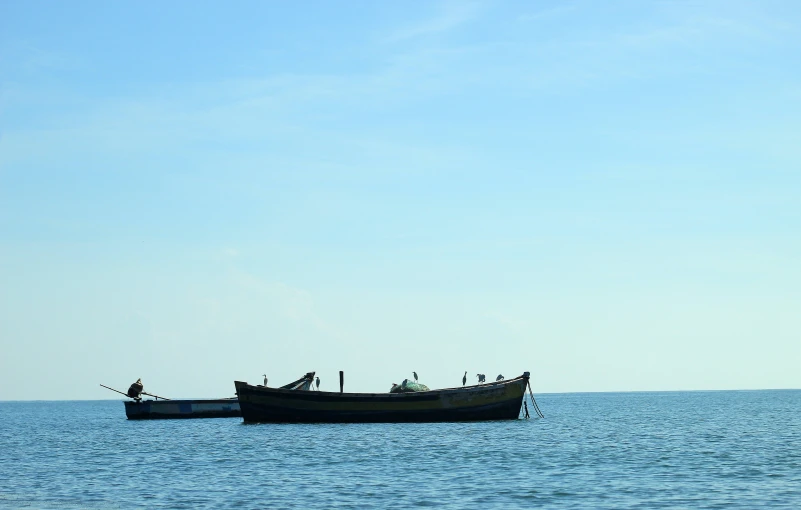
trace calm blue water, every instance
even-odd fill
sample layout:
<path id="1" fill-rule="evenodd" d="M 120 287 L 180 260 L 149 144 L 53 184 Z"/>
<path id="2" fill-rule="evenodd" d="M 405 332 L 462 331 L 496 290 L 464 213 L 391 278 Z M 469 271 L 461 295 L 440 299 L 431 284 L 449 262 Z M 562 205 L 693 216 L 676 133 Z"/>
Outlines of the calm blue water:
<path id="1" fill-rule="evenodd" d="M 487 508 L 801 508 L 801 390 L 781 391 L 572 394 L 538 396 L 545 420 L 459 424 L 243 425 L 240 419 L 183 420 L 127 422 L 121 401 L 71 402 L 0 402 L 0 507 L 9 508 L 356 508 L 418 507 Z"/>

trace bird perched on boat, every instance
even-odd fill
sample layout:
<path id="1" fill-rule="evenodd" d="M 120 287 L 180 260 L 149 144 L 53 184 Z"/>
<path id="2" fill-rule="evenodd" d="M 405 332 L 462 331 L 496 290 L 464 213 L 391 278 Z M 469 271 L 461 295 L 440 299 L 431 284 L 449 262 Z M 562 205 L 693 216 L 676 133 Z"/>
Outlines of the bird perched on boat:
<path id="1" fill-rule="evenodd" d="M 407 385 L 408 381 L 408 379 L 404 379 L 402 383 L 401 384 L 401 388 L 405 389 Z"/>
<path id="2" fill-rule="evenodd" d="M 320 378 L 318 377 L 317 376 L 315 381 L 316 385 L 316 387 L 319 391 L 320 382 Z"/>
<path id="3" fill-rule="evenodd" d="M 496 381 L 499 381 L 504 380 L 504 376 L 499 374 L 496 379 Z"/>
<path id="4" fill-rule="evenodd" d="M 417 371 L 413 371 L 413 376 L 415 380 L 416 383 L 418 380 L 418 376 L 416 372 Z"/>
<path id="5" fill-rule="evenodd" d="M 466 370 L 462 380 L 463 386 L 465 386 L 467 378 L 466 377 L 467 372 Z"/>
<path id="6" fill-rule="evenodd" d="M 477 374 L 478 382 L 480 383 L 484 383 L 485 381 L 485 374 Z"/>
<path id="7" fill-rule="evenodd" d="M 130 385 L 127 394 L 130 398 L 139 399 L 140 395 L 143 391 L 143 385 L 139 377 L 136 382 Z"/>
<path id="8" fill-rule="evenodd" d="M 268 380 L 267 376 L 265 375 L 267 374 L 263 374 L 264 379 L 263 384 L 263 386 L 267 386 Z"/>

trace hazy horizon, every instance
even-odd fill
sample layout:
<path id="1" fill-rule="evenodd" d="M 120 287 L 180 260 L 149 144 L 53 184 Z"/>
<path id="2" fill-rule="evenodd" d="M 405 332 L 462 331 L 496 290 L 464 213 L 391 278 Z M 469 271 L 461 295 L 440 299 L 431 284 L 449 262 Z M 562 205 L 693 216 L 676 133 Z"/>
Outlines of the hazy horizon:
<path id="1" fill-rule="evenodd" d="M 416 373 L 429 388 L 460 386 L 463 374 L 513 377 L 530 370 L 534 393 L 801 389 L 801 66 L 801 4 L 793 2 L 519 2 L 343 3 L 132 4 L 85 1 L 62 3 L 7 1 L 0 4 L 0 400 L 111 400 L 100 383 L 125 391 L 138 377 L 152 394 L 217 398 L 234 395 L 233 380 L 282 385 L 317 370 L 324 391 L 338 391 L 338 370 L 344 370 L 346 392 L 383 391 Z"/>

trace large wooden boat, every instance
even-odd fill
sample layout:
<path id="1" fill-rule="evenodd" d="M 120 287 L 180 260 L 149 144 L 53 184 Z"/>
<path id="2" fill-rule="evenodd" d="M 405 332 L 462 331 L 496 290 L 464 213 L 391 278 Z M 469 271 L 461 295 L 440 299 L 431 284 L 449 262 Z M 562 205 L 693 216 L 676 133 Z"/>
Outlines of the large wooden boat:
<path id="1" fill-rule="evenodd" d="M 126 415 L 129 420 L 153 419 L 207 418 L 236 417 L 241 416 L 239 402 L 234 398 L 227 398 L 223 399 L 166 400 L 137 400 L 124 402 Z"/>
<path id="2" fill-rule="evenodd" d="M 520 376 L 512 379 L 471 386 L 409 393 L 343 393 L 295 390 L 251 385 L 245 382 L 234 381 L 244 422 L 302 422 L 306 423 L 359 422 L 449 422 L 518 419 L 522 402 L 529 379 L 529 371 Z M 315 373 L 311 372 L 304 377 L 310 383 Z"/>

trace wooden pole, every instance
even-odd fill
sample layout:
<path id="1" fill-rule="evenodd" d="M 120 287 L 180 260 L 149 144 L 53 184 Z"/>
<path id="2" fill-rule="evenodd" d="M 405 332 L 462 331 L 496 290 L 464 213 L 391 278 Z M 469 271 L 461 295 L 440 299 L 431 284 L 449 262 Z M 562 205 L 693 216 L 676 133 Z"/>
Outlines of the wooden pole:
<path id="1" fill-rule="evenodd" d="M 103 387 L 111 390 L 121 394 L 129 398 L 132 398 L 127 395 L 128 394 L 123 392 L 109 387 L 102 384 L 99 385 Z M 170 399 L 163 397 L 162 397 L 148 393 L 147 393 L 143 391 L 140 393 L 142 394 L 154 397 L 158 399 L 166 400 L 170 400 Z"/>
<path id="2" fill-rule="evenodd" d="M 344 373 L 343 371 L 339 371 L 340 391 L 340 393 L 343 393 L 344 383 Z"/>
<path id="3" fill-rule="evenodd" d="M 102 384 L 99 385 L 105 388 L 116 392 L 128 397 L 127 393 L 111 388 Z"/>
<path id="4" fill-rule="evenodd" d="M 142 391 L 141 393 L 145 395 L 151 396 L 157 398 L 155 399 L 170 400 L 169 398 L 162 397 Z"/>

